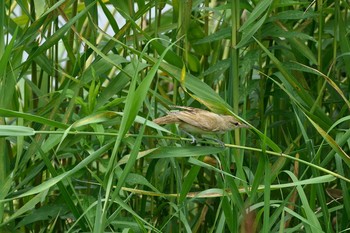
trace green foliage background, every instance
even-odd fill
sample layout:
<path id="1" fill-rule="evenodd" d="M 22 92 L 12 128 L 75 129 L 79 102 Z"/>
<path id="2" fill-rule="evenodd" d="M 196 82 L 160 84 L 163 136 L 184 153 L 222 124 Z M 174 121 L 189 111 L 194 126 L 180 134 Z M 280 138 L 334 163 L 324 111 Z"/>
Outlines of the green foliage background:
<path id="1" fill-rule="evenodd" d="M 0 232 L 279 232 L 350 232 L 350 221 L 349 92 L 350 85 L 349 2 L 344 0 L 324 1 L 285 0 L 217 1 L 201 0 L 195 1 L 93 0 L 80 1 L 4 0 L 0 4 Z M 151 120 L 165 114 L 171 105 L 179 105 L 206 108 L 218 113 L 233 114 L 252 127 L 248 129 L 236 130 L 225 135 L 226 148 L 219 147 L 216 143 L 202 140 L 195 146 L 173 126 L 160 127 Z"/>

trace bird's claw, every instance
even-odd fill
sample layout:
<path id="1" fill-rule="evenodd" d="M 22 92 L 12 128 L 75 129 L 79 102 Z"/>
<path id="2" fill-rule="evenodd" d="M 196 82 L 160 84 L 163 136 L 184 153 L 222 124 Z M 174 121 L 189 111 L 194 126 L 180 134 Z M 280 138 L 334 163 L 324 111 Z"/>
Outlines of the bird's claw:
<path id="1" fill-rule="evenodd" d="M 218 139 L 209 137 L 203 137 L 203 138 L 217 142 L 220 146 L 221 147 L 225 148 L 225 146 L 226 148 L 225 143 Z"/>
<path id="2" fill-rule="evenodd" d="M 196 144 L 197 142 L 196 138 L 191 134 L 185 131 L 182 131 L 191 138 L 191 144 Z"/>
<path id="3" fill-rule="evenodd" d="M 216 139 L 213 138 L 214 141 L 217 142 L 220 146 L 221 147 L 225 148 L 225 143 L 220 140 Z"/>
<path id="4" fill-rule="evenodd" d="M 196 144 L 197 142 L 196 138 L 193 136 L 191 137 L 192 141 L 191 139 L 191 144 Z"/>

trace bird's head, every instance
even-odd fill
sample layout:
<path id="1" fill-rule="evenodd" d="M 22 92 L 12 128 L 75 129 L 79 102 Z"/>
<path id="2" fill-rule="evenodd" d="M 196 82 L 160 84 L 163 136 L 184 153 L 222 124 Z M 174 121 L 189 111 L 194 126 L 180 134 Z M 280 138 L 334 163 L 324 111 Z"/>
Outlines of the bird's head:
<path id="1" fill-rule="evenodd" d="M 225 121 L 228 125 L 230 129 L 241 128 L 249 128 L 249 126 L 241 122 L 234 117 L 232 116 L 226 115 L 222 117 L 226 120 Z"/>

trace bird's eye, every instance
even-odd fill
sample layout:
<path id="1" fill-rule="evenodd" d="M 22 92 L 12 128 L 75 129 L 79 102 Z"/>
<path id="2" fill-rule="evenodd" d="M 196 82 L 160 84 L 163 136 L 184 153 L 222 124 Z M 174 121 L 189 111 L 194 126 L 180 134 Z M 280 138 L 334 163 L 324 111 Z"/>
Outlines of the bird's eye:
<path id="1" fill-rule="evenodd" d="M 236 126 L 239 126 L 241 124 L 239 122 L 233 121 L 231 123 Z"/>

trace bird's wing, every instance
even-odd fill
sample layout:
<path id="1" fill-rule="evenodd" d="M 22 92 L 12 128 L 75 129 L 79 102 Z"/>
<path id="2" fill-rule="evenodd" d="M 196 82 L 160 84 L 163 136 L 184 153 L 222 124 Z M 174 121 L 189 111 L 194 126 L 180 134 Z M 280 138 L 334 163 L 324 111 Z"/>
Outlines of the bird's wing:
<path id="1" fill-rule="evenodd" d="M 187 106 L 186 109 L 188 111 L 182 111 L 171 113 L 175 115 L 176 115 L 178 119 L 186 123 L 199 128 L 206 131 L 214 131 L 214 133 L 216 129 L 212 126 L 216 126 L 219 119 L 217 118 L 215 113 L 212 113 L 204 110 L 192 109 L 194 108 L 187 109 Z"/>

